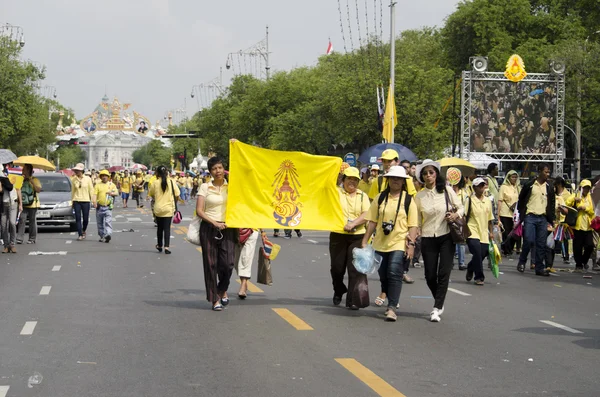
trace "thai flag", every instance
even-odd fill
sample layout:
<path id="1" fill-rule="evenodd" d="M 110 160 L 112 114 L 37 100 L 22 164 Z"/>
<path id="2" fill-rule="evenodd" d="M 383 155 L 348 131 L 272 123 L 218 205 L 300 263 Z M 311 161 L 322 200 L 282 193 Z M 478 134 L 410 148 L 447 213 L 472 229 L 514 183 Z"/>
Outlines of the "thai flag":
<path id="1" fill-rule="evenodd" d="M 270 259 L 273 249 L 273 243 L 269 241 L 269 240 L 265 238 L 263 241 L 264 248 L 264 254 L 265 258 Z"/>
<path id="2" fill-rule="evenodd" d="M 331 42 L 332 41 L 329 41 L 326 53 L 327 55 L 331 55 L 333 52 L 333 46 Z"/>

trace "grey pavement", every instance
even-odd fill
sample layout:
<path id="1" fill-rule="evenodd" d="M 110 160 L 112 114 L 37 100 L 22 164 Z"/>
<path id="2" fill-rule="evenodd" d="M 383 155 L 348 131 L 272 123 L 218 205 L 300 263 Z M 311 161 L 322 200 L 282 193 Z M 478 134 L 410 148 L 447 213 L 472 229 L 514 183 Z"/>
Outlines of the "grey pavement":
<path id="1" fill-rule="evenodd" d="M 327 233 L 306 231 L 302 239 L 271 239 L 283 247 L 278 258 L 272 263 L 274 286 L 256 285 L 265 292 L 251 292 L 245 301 L 238 300 L 235 271 L 230 289 L 231 303 L 223 312 L 213 312 L 205 298 L 201 253 L 184 239 L 185 222 L 173 229 L 172 255 L 159 254 L 154 248 L 156 231 L 148 210 L 116 208 L 114 240 L 110 244 L 98 243 L 94 223 L 90 224 L 87 241 L 79 242 L 67 231 L 43 230 L 36 245 L 18 245 L 19 254 L 0 255 L 0 397 L 27 396 L 59 397 L 82 396 L 289 396 L 599 396 L 600 390 L 597 367 L 600 362 L 600 274 L 573 274 L 561 271 L 549 279 L 516 272 L 516 261 L 504 260 L 498 281 L 486 270 L 486 286 L 478 287 L 465 281 L 465 272 L 454 270 L 442 322 L 430 323 L 427 318 L 433 303 L 420 269 L 410 269 L 416 284 L 403 286 L 398 322 L 383 322 L 383 309 L 373 306 L 356 312 L 332 306 Z M 286 309 L 313 330 L 298 330 L 272 309 Z M 369 277 L 371 302 L 380 291 L 377 277 Z M 335 359 L 354 359 L 356 376 Z M 67 255 L 27 255 L 32 251 L 54 252 L 67 251 Z M 193 205 L 181 207 L 187 220 L 192 215 Z M 26 322 L 30 322 L 31 335 L 20 335 Z M 51 287 L 48 295 L 40 295 L 43 286 Z"/>

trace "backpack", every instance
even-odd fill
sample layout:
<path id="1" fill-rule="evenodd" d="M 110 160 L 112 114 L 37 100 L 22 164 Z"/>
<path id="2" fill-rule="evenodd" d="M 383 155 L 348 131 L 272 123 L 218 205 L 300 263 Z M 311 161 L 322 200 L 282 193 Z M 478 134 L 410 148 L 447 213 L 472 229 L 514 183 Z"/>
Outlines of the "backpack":
<path id="1" fill-rule="evenodd" d="M 410 203 L 411 205 L 412 196 L 408 194 L 409 193 L 403 191 L 404 194 L 405 192 L 405 198 L 404 207 L 407 218 L 408 218 Z M 378 207 L 380 207 L 383 202 L 386 198 L 390 191 L 386 190 L 379 196 L 378 201 Z M 398 198 L 401 200 L 402 198 L 403 197 Z"/>
<path id="2" fill-rule="evenodd" d="M 21 189 L 22 197 L 22 202 L 23 206 L 28 206 L 33 204 L 35 200 L 36 194 L 35 190 L 34 190 L 33 186 L 29 180 L 25 181 L 24 181 Z"/>

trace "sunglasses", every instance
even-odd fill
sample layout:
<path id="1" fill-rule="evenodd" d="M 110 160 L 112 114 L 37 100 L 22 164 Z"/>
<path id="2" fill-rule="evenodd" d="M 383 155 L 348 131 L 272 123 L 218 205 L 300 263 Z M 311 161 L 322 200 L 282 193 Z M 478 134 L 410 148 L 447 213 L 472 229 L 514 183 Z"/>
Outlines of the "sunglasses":
<path id="1" fill-rule="evenodd" d="M 422 175 L 435 175 L 436 173 L 436 171 L 432 170 L 427 170 L 422 172 Z"/>

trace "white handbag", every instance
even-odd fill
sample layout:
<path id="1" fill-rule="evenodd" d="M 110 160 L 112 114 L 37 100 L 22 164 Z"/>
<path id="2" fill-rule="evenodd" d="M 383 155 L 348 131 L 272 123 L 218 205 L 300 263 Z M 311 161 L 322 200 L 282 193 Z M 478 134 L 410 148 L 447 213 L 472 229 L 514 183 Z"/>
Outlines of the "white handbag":
<path id="1" fill-rule="evenodd" d="M 187 236 L 187 240 L 191 243 L 195 245 L 200 245 L 200 235 L 199 237 L 200 230 L 201 218 L 197 216 L 195 216 L 192 220 L 188 228 Z"/>

